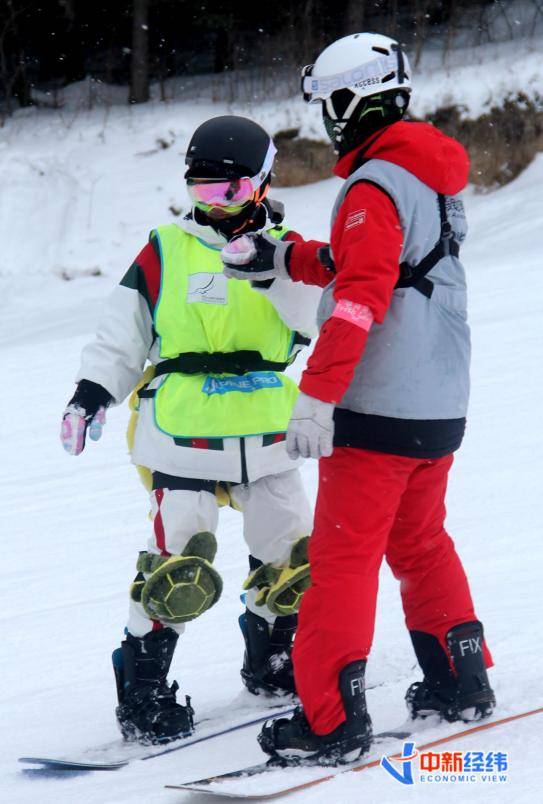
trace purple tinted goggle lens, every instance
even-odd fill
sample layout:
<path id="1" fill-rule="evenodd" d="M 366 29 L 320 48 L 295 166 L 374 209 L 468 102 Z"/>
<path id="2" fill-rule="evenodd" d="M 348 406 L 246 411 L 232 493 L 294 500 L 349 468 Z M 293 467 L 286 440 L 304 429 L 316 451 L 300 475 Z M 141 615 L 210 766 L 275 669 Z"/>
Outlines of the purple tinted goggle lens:
<path id="1" fill-rule="evenodd" d="M 254 198 L 255 190 L 250 178 L 245 178 L 221 181 L 211 180 L 187 179 L 187 188 L 193 203 L 202 208 L 220 207 L 225 209 L 236 207 L 242 208 Z"/>

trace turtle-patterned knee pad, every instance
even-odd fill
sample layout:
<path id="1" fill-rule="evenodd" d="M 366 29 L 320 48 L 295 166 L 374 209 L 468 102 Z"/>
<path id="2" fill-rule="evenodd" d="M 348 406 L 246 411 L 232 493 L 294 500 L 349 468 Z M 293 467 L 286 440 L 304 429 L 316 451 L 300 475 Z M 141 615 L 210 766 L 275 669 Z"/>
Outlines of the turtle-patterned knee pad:
<path id="1" fill-rule="evenodd" d="M 244 589 L 257 589 L 258 593 L 255 599 L 255 606 L 261 606 L 266 605 L 271 613 L 280 616 L 288 616 L 298 612 L 304 592 L 311 586 L 308 552 L 309 535 L 298 539 L 292 546 L 288 564 L 283 566 L 277 566 L 270 564 L 263 564 L 249 574 L 243 585 Z"/>
<path id="2" fill-rule="evenodd" d="M 214 534 L 207 532 L 200 532 L 191 537 L 181 556 L 164 557 L 146 552 L 140 553 L 137 564 L 138 575 L 130 590 L 132 599 L 141 603 L 147 615 L 166 624 L 178 624 L 187 622 L 199 616 L 216 603 L 222 593 L 222 578 L 212 565 L 217 549 L 217 543 Z"/>

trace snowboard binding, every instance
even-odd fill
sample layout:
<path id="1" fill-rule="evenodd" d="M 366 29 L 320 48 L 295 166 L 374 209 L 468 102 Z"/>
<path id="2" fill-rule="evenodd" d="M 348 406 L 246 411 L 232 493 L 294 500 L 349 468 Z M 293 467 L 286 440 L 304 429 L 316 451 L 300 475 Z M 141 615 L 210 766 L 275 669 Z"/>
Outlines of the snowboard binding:
<path id="1" fill-rule="evenodd" d="M 252 694 L 274 697 L 294 696 L 296 693 L 291 655 L 292 643 L 297 624 L 297 615 L 290 615 L 276 618 L 275 623 L 271 629 L 267 621 L 247 609 L 239 618 L 239 623 L 246 645 L 243 666 L 240 672 L 243 683 Z"/>
<path id="2" fill-rule="evenodd" d="M 346 717 L 345 721 L 330 733 L 323 735 L 318 735 L 313 732 L 301 707 L 297 709 L 291 718 L 282 718 L 266 722 L 258 736 L 259 743 L 264 752 L 270 755 L 273 761 L 289 765 L 316 765 L 335 766 L 353 762 L 369 751 L 373 738 L 371 720 L 366 707 L 364 680 L 366 661 L 355 661 L 343 668 L 339 675 L 339 686 Z"/>
<path id="3" fill-rule="evenodd" d="M 176 694 L 179 688 L 175 680 L 170 686 L 166 681 L 178 635 L 167 627 L 147 634 L 141 638 L 128 635 L 112 656 L 117 688 L 118 704 L 116 711 L 117 721 L 124 739 L 128 741 L 136 741 L 142 744 L 162 744 L 190 735 L 194 730 L 194 713 L 188 695 L 184 706 L 176 702 Z"/>
<path id="4" fill-rule="evenodd" d="M 451 661 L 435 636 L 421 632 L 413 631 L 411 637 L 419 663 L 424 673 L 424 681 L 413 683 L 408 689 L 405 697 L 407 708 L 412 719 L 425 718 L 436 714 L 442 719 L 452 722 L 461 721 L 470 722 L 488 718 L 492 713 L 496 703 L 494 693 L 490 686 L 483 655 L 483 627 L 479 621 L 457 625 L 448 632 L 446 639 Z"/>

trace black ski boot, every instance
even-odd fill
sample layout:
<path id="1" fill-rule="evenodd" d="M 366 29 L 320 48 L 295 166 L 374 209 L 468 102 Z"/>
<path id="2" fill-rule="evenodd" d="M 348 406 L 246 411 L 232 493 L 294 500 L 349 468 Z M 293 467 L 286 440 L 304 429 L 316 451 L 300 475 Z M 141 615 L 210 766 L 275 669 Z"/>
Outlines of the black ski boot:
<path id="1" fill-rule="evenodd" d="M 123 736 L 127 741 L 136 741 L 146 744 L 165 743 L 191 734 L 193 730 L 193 712 L 188 695 L 185 706 L 176 703 L 177 681 L 169 687 L 167 683 L 167 677 L 178 636 L 170 627 L 148 633 L 142 638 L 135 637 L 128 633 L 120 648 L 115 650 L 112 657 L 116 680 L 119 705 L 116 709 L 116 717 Z"/>
<path id="2" fill-rule="evenodd" d="M 297 625 L 297 615 L 277 617 L 271 631 L 267 621 L 247 609 L 239 618 L 239 623 L 245 642 L 246 647 L 243 666 L 240 672 L 244 684 L 252 694 L 274 697 L 296 694 L 291 657 L 292 643 Z"/>
<path id="3" fill-rule="evenodd" d="M 366 661 L 358 661 L 348 664 L 339 674 L 339 686 L 347 719 L 331 733 L 321 736 L 317 735 L 312 731 L 302 709 L 298 708 L 291 719 L 282 718 L 266 722 L 258 736 L 258 740 L 263 751 L 284 764 L 310 764 L 333 765 L 345 764 L 356 760 L 369 750 L 372 742 L 372 729 L 371 720 L 367 712 L 364 683 Z"/>
<path id="4" fill-rule="evenodd" d="M 460 721 L 469 722 L 486 718 L 492 714 L 495 703 L 494 694 L 490 686 L 484 662 L 483 651 L 483 628 L 481 622 L 473 621 L 453 627 L 446 636 L 446 640 L 454 668 L 454 673 L 451 668 L 448 656 L 435 636 L 423 632 L 415 631 L 411 632 L 411 638 L 419 664 L 424 673 L 424 681 L 412 684 L 408 689 L 406 695 L 407 707 L 412 718 L 423 718 L 437 714 L 442 718 L 450 722 Z"/>

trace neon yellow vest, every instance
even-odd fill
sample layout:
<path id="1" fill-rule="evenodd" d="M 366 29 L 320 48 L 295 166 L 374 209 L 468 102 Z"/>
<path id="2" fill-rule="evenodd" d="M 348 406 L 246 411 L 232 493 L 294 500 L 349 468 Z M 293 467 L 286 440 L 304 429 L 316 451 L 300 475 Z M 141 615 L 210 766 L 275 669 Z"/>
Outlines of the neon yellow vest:
<path id="1" fill-rule="evenodd" d="M 283 322 L 270 301 L 251 287 L 248 281 L 228 279 L 223 275 L 219 249 L 211 247 L 172 223 L 154 230 L 160 249 L 162 273 L 160 292 L 154 315 L 154 327 L 159 338 L 161 359 L 173 358 L 184 352 L 232 352 L 240 350 L 258 350 L 266 360 L 285 362 L 290 358 L 295 334 Z M 257 371 L 240 376 L 229 374 L 167 374 L 159 384 L 154 400 L 156 426 L 170 436 L 181 438 L 223 438 L 282 432 L 286 430 L 298 391 L 296 384 L 281 372 Z M 288 230 L 275 227 L 268 232 L 280 239 Z"/>

